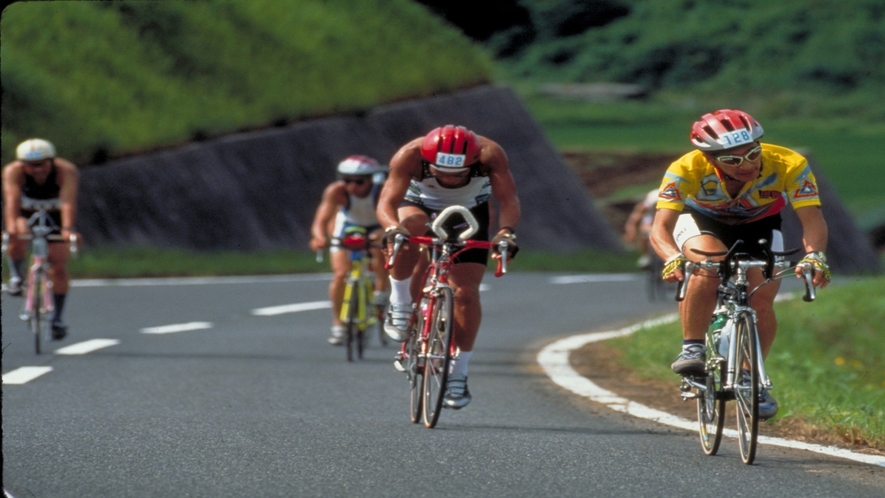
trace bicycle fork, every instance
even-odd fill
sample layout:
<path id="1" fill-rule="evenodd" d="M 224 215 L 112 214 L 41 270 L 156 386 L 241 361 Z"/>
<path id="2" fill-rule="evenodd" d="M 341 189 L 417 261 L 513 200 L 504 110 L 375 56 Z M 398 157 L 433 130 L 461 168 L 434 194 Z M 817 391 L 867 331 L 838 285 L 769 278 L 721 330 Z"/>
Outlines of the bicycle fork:
<path id="1" fill-rule="evenodd" d="M 51 313 L 54 309 L 54 297 L 52 292 L 53 286 L 52 282 L 44 272 L 46 264 L 43 258 L 36 257 L 28 273 L 28 281 L 25 300 L 23 308 L 19 316 L 21 320 L 27 320 L 31 318 L 38 306 L 38 300 L 42 297 L 39 311 L 44 314 Z M 37 295 L 42 290 L 42 296 Z M 43 272 L 42 279 L 39 275 Z M 42 288 L 39 288 L 42 282 Z"/>

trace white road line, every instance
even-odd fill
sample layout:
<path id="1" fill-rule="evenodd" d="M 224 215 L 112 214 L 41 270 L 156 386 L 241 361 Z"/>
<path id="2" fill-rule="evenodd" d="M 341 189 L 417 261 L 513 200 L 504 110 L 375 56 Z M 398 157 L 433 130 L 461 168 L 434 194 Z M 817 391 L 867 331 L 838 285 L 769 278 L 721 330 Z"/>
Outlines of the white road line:
<path id="1" fill-rule="evenodd" d="M 557 384 L 574 393 L 606 405 L 611 409 L 631 415 L 693 432 L 697 431 L 697 422 L 682 418 L 630 401 L 600 387 L 574 370 L 569 361 L 570 352 L 590 343 L 631 334 L 644 327 L 675 321 L 679 318 L 674 314 L 614 331 L 574 335 L 555 342 L 542 349 L 538 355 L 538 361 L 548 376 Z M 885 457 L 858 453 L 832 446 L 824 446 L 771 437 L 759 436 L 759 443 L 805 450 L 848 459 L 864 463 L 885 467 Z M 736 430 L 722 431 L 727 437 L 736 437 Z"/>
<path id="2" fill-rule="evenodd" d="M 295 275 L 246 276 L 232 277 L 192 277 L 170 278 L 144 278 L 122 279 L 84 279 L 71 281 L 71 286 L 76 287 L 134 286 L 163 286 L 221 284 L 245 284 L 277 282 L 327 281 L 331 278 L 331 274 L 327 273 Z"/>
<path id="3" fill-rule="evenodd" d="M 60 355 L 82 355 L 93 352 L 100 349 L 120 344 L 120 341 L 115 339 L 93 339 L 86 341 L 70 345 L 55 351 L 55 354 Z"/>
<path id="4" fill-rule="evenodd" d="M 316 301 L 314 302 L 309 302 L 275 306 L 262 308 L 253 309 L 250 314 L 257 316 L 269 316 L 306 311 L 323 309 L 327 309 L 331 308 L 331 301 Z"/>
<path id="5" fill-rule="evenodd" d="M 572 275 L 552 277 L 550 279 L 550 284 L 566 284 L 589 283 L 605 282 L 626 281 L 632 281 L 641 277 L 637 274 L 587 274 L 583 275 Z"/>
<path id="6" fill-rule="evenodd" d="M 19 385 L 24 384 L 41 376 L 53 370 L 53 368 L 48 366 L 44 367 L 28 366 L 24 367 L 21 367 L 2 375 L 2 385 Z"/>
<path id="7" fill-rule="evenodd" d="M 209 322 L 187 322 L 189 323 L 175 324 L 144 328 L 140 330 L 141 333 L 148 334 L 165 334 L 189 331 L 207 329 L 212 328 L 213 323 Z"/>

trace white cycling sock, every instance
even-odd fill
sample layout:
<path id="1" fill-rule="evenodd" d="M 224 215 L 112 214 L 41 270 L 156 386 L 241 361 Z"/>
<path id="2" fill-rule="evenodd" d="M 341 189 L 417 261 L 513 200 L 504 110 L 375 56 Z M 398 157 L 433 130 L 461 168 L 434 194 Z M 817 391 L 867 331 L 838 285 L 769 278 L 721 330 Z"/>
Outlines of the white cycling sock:
<path id="1" fill-rule="evenodd" d="M 403 280 L 395 280 L 391 275 L 390 280 L 391 284 L 390 303 L 394 303 L 401 304 L 405 303 L 407 304 L 412 302 L 411 293 L 410 294 L 411 276 Z"/>
<path id="2" fill-rule="evenodd" d="M 468 363 L 473 351 L 460 351 L 457 356 L 453 357 L 450 366 L 450 375 L 457 375 L 466 377 L 468 372 Z"/>

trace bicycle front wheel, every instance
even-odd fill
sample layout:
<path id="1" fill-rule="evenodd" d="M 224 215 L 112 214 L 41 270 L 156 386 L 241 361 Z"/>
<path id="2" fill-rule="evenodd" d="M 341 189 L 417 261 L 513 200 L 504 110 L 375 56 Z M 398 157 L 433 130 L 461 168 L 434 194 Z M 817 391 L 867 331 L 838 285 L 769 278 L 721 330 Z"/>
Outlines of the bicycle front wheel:
<path id="1" fill-rule="evenodd" d="M 427 338 L 424 374 L 424 398 L 423 403 L 424 423 L 427 428 L 434 428 L 439 417 L 448 375 L 448 371 L 451 360 L 453 335 L 452 327 L 453 294 L 451 289 L 447 287 L 442 287 L 436 299 L 434 307 L 430 316 L 431 321 L 429 334 Z"/>
<path id="2" fill-rule="evenodd" d="M 697 408 L 700 439 L 704 453 L 708 455 L 716 455 L 721 442 L 725 418 L 726 401 L 723 395 L 722 390 L 726 374 L 723 361 L 708 362 L 706 375 L 706 387 L 704 391 L 699 393 L 697 400 Z M 708 353 L 716 350 L 708 344 L 707 349 Z"/>
<path id="3" fill-rule="evenodd" d="M 346 357 L 348 362 L 354 361 L 354 351 L 357 347 L 358 323 L 357 325 L 358 315 L 358 291 L 356 285 L 352 282 L 348 282 L 345 291 L 345 304 L 347 307 L 344 319 L 344 323 L 346 330 L 345 343 Z"/>
<path id="4" fill-rule="evenodd" d="M 735 392 L 737 423 L 739 444 L 742 461 L 746 464 L 752 464 L 755 457 L 757 446 L 759 415 L 759 389 L 760 383 L 758 362 L 757 333 L 754 318 L 749 312 L 742 312 L 735 318 L 737 348 L 735 364 L 737 370 Z M 741 371 L 749 368 L 749 375 L 745 376 Z"/>
<path id="5" fill-rule="evenodd" d="M 52 307 L 51 303 L 40 303 L 45 294 L 42 287 L 45 283 L 44 279 L 38 274 L 33 278 L 32 308 L 28 321 L 29 330 L 34 334 L 35 353 L 39 355 L 41 354 L 50 340 L 50 318 L 47 314 L 48 310 Z"/>
<path id="6" fill-rule="evenodd" d="M 424 363 L 421 358 L 421 337 L 425 321 L 423 313 L 419 311 L 425 308 L 419 307 L 415 326 L 406 343 L 404 363 L 409 382 L 410 390 L 410 419 L 413 423 L 417 423 L 421 421 L 422 410 L 423 406 L 423 386 L 422 379 Z"/>

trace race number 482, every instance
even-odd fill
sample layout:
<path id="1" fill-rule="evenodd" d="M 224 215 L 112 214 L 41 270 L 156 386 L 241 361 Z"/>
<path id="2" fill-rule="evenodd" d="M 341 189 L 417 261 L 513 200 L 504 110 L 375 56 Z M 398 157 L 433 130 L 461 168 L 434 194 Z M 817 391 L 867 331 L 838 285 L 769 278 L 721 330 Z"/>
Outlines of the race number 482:
<path id="1" fill-rule="evenodd" d="M 436 164 L 440 166 L 453 167 L 461 167 L 465 165 L 466 156 L 462 154 L 450 154 L 439 152 L 436 157 Z"/>

